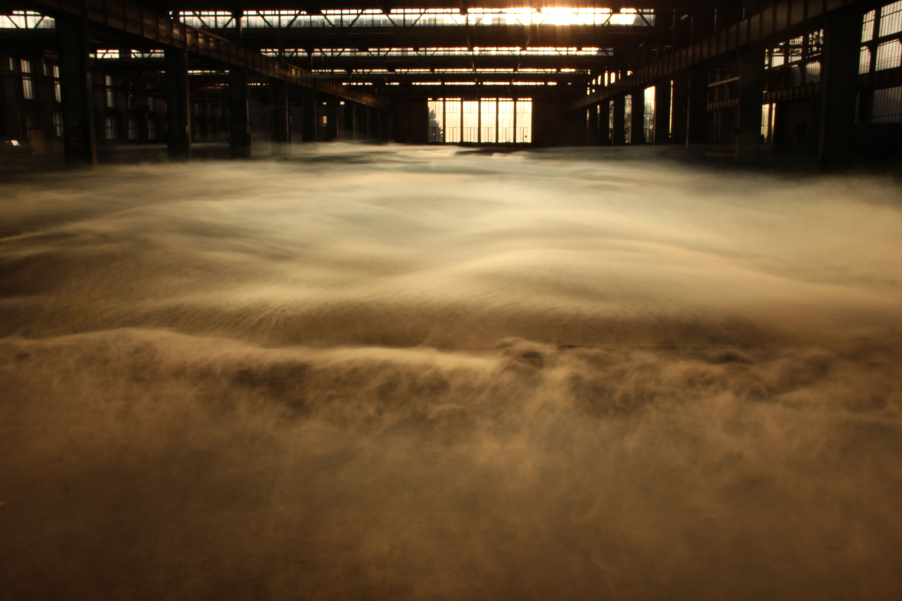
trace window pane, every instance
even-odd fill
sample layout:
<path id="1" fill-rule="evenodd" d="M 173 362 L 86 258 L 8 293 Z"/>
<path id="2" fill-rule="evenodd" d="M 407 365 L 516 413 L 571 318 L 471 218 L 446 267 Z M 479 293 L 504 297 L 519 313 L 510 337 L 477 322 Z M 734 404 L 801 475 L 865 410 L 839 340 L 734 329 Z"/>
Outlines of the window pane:
<path id="1" fill-rule="evenodd" d="M 431 100 L 428 102 L 429 118 L 429 133 L 428 142 L 440 143 L 443 142 L 444 116 L 443 100 Z"/>
<path id="2" fill-rule="evenodd" d="M 532 100 L 516 100 L 516 143 L 531 143 L 532 115 Z"/>
<path id="3" fill-rule="evenodd" d="M 511 99 L 500 99 L 498 102 L 498 143 L 512 143 L 514 140 L 514 101 Z"/>
<path id="4" fill-rule="evenodd" d="M 481 120 L 481 141 L 484 143 L 496 143 L 497 113 L 497 99 L 482 99 L 481 104 L 482 117 Z"/>
<path id="5" fill-rule="evenodd" d="M 479 124 L 478 101 L 465 101 L 463 104 L 463 142 L 473 143 L 478 142 L 478 137 L 479 133 L 478 128 Z"/>
<path id="6" fill-rule="evenodd" d="M 461 140 L 461 99 L 445 99 L 445 143 L 459 143 Z"/>

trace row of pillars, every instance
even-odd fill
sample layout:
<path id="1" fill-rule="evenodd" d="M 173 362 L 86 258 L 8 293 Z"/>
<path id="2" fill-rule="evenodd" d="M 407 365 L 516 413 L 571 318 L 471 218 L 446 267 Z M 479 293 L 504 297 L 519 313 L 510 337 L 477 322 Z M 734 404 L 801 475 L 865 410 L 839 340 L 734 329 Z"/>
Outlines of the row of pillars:
<path id="1" fill-rule="evenodd" d="M 861 31 L 861 9 L 832 11 L 824 19 L 824 53 L 822 60 L 819 160 L 822 169 L 839 170 L 851 167 L 855 157 L 855 131 L 859 70 L 858 62 Z M 708 68 L 703 64 L 688 69 L 682 77 L 655 83 L 654 140 L 650 141 L 656 145 L 685 145 L 691 156 L 703 155 L 705 145 L 709 144 Z M 739 64 L 739 117 L 735 154 L 738 164 L 755 164 L 759 159 L 763 143 L 761 137 L 762 111 L 766 86 L 765 47 L 746 46 L 737 52 L 736 59 Z M 645 112 L 644 88 L 614 98 L 612 104 L 604 101 L 598 108 L 598 119 L 590 119 L 589 140 L 614 145 L 637 145 L 646 143 L 644 128 Z M 632 98 L 630 140 L 626 140 L 625 99 L 628 94 Z M 581 122 L 585 117 L 583 111 L 576 111 L 572 118 Z M 609 112 L 613 107 L 613 120 Z"/>
<path id="2" fill-rule="evenodd" d="M 96 162 L 96 146 L 91 75 L 85 23 L 82 19 L 63 15 L 56 18 L 64 133 L 64 148 L 67 166 L 93 166 Z M 345 136 L 352 139 L 390 139 L 393 116 L 372 108 L 338 100 L 333 96 L 320 97 L 315 90 L 303 90 L 305 111 L 304 139 L 308 141 L 331 141 Z M 168 47 L 164 52 L 166 97 L 167 144 L 169 157 L 174 160 L 189 160 L 191 156 L 191 111 L 187 51 Z M 233 158 L 249 158 L 251 154 L 251 140 L 247 69 L 231 67 L 229 71 L 230 153 Z M 270 80 L 272 155 L 287 157 L 290 153 L 291 129 L 289 86 L 286 81 Z"/>

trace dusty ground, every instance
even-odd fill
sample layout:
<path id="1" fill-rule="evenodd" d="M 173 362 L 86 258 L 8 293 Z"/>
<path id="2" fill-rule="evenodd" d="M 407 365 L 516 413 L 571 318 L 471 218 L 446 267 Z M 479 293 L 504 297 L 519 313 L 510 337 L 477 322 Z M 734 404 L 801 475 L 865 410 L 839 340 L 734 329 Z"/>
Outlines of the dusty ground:
<path id="1" fill-rule="evenodd" d="M 0 600 L 483 599 L 902 599 L 902 275 L 902 209 L 898 187 L 877 178 L 785 179 L 716 173 L 567 152 L 485 156 L 430 149 L 332 145 L 289 161 L 102 168 L 92 175 L 44 174 L 1 184 L 0 209 Z"/>

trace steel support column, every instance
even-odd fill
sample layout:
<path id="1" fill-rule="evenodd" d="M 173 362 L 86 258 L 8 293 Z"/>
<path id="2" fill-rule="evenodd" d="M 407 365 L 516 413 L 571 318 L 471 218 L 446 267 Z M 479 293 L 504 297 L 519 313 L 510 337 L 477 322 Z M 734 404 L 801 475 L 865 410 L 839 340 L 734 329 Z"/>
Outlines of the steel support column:
<path id="1" fill-rule="evenodd" d="M 270 85 L 272 110 L 271 119 L 272 128 L 271 137 L 271 154 L 275 156 L 290 156 L 290 119 L 288 97 L 288 83 L 282 80 L 271 80 Z"/>
<path id="2" fill-rule="evenodd" d="M 96 163 L 96 145 L 94 125 L 93 98 L 88 47 L 86 41 L 86 28 L 85 21 L 77 17 L 65 15 L 58 15 L 56 21 L 64 135 L 64 152 L 67 167 L 93 167 Z"/>
<path id="3" fill-rule="evenodd" d="M 654 140 L 653 141 L 655 145 L 665 145 L 671 142 L 670 128 L 671 120 L 671 101 L 672 83 L 669 79 L 655 84 Z"/>
<path id="4" fill-rule="evenodd" d="M 320 113 L 320 109 L 318 96 L 315 90 L 310 90 L 305 97 L 307 109 L 305 112 L 306 121 L 305 126 L 307 130 L 305 141 L 315 142 L 319 141 L 320 137 L 319 131 L 321 118 Z"/>
<path id="5" fill-rule="evenodd" d="M 248 90 L 248 77 L 246 68 L 232 67 L 230 71 L 230 81 L 229 85 L 230 99 L 230 133 L 231 157 L 236 158 L 251 158 L 251 139 L 249 125 Z"/>
<path id="6" fill-rule="evenodd" d="M 677 145 L 685 145 L 687 140 L 688 108 L 688 78 L 685 75 L 674 78 L 673 83 L 673 90 L 671 112 L 672 110 L 672 120 L 671 143 Z"/>
<path id="7" fill-rule="evenodd" d="M 190 106 L 190 95 L 188 81 L 188 59 L 186 51 L 174 48 L 166 48 L 164 52 L 166 92 L 167 151 L 171 160 L 186 161 L 190 159 L 191 151 Z"/>
<path id="8" fill-rule="evenodd" d="M 645 100 L 644 89 L 640 88 L 631 94 L 632 99 L 631 104 L 631 129 L 630 142 L 632 146 L 646 144 L 644 123 L 645 121 Z"/>
<path id="9" fill-rule="evenodd" d="M 762 111 L 766 82 L 766 71 L 765 67 L 766 49 L 762 47 L 752 46 L 747 46 L 740 51 L 739 88 L 739 102 L 738 145 L 736 153 L 737 163 L 743 165 L 753 165 L 759 162 L 763 145 L 761 133 Z"/>
<path id="10" fill-rule="evenodd" d="M 851 167 L 855 156 L 855 125 L 861 32 L 862 12 L 860 8 L 851 8 L 826 14 L 824 20 L 824 46 L 821 118 L 819 156 L 821 168 L 827 170 L 843 170 Z"/>
<path id="11" fill-rule="evenodd" d="M 590 146 L 599 146 L 598 121 L 598 106 L 590 106 L 587 110 L 587 120 L 588 126 L 587 139 Z"/>
<path id="12" fill-rule="evenodd" d="M 688 150 L 694 154 L 704 155 L 704 146 L 708 143 L 709 117 L 707 108 L 708 98 L 708 69 L 704 66 L 695 66 L 688 69 L 688 97 L 686 142 Z"/>

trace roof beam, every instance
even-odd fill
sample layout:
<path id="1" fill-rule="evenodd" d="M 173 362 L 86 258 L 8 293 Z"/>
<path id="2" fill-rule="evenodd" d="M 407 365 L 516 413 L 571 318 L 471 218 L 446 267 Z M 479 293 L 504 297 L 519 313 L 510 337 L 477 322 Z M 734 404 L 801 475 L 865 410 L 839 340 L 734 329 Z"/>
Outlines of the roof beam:
<path id="1" fill-rule="evenodd" d="M 784 0 L 704 39 L 591 94 L 576 100 L 567 107 L 570 111 L 583 109 L 638 89 L 649 86 L 660 80 L 670 77 L 692 66 L 710 61 L 752 43 L 762 43 L 777 39 L 830 12 L 853 4 L 864 3 L 866 0 Z"/>
<path id="2" fill-rule="evenodd" d="M 213 34 L 174 21 L 156 12 L 126 0 L 31 0 L 34 4 L 50 14 L 61 13 L 78 16 L 92 24 L 150 41 L 156 45 L 174 47 L 234 67 L 244 68 L 263 75 L 315 90 L 357 103 L 388 111 L 392 109 L 392 103 L 388 100 L 363 91 L 348 89 L 339 82 L 322 78 L 294 66 Z"/>

